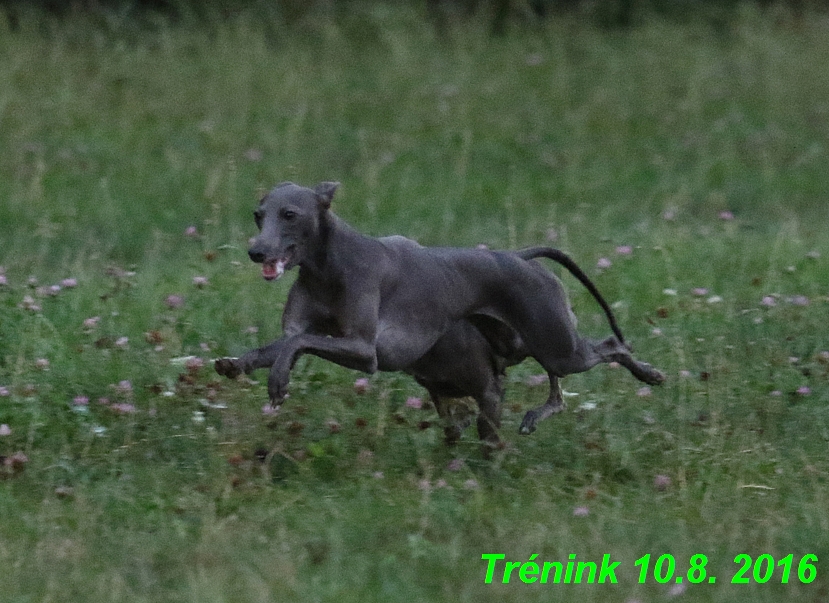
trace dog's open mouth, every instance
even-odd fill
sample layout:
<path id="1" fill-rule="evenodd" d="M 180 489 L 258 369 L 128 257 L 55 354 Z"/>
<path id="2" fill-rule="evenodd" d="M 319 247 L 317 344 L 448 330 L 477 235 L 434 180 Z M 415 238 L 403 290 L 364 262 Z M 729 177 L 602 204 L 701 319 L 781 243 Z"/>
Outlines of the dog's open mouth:
<path id="1" fill-rule="evenodd" d="M 274 259 L 265 260 L 262 265 L 262 274 L 265 280 L 272 281 L 279 278 L 289 269 L 293 267 L 292 262 L 295 250 L 295 246 L 291 245 L 282 257 Z"/>
<path id="2" fill-rule="evenodd" d="M 276 280 L 284 274 L 288 260 L 284 258 L 282 259 L 265 261 L 262 266 L 262 275 L 266 280 L 271 281 Z"/>

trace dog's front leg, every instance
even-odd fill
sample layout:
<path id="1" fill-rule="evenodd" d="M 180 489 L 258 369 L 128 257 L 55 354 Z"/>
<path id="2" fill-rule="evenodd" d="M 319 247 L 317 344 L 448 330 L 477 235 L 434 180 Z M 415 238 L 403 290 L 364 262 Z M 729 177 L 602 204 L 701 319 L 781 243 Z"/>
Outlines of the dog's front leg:
<path id="1" fill-rule="evenodd" d="M 376 348 L 374 344 L 358 338 L 331 337 L 309 334 L 301 334 L 283 340 L 281 345 L 276 349 L 268 380 L 268 393 L 272 405 L 278 405 L 285 398 L 291 369 L 297 360 L 304 354 L 312 354 L 345 367 L 373 374 L 377 369 Z"/>
<path id="2" fill-rule="evenodd" d="M 238 358 L 221 358 L 216 360 L 214 366 L 217 373 L 227 377 L 233 379 L 244 373 L 248 374 L 257 369 L 271 367 L 274 363 L 278 355 L 280 348 L 284 346 L 289 337 L 282 337 L 265 346 L 250 351 Z"/>

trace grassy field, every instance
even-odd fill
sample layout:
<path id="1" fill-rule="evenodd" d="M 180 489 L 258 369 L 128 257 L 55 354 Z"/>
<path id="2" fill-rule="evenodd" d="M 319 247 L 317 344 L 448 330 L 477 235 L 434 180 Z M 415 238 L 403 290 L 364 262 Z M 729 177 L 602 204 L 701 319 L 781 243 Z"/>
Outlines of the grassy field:
<path id="1" fill-rule="evenodd" d="M 627 31 L 599 31 L 567 19 L 493 39 L 472 21 L 439 37 L 415 13 L 374 6 L 348 19 L 301 22 L 290 30 L 242 16 L 205 29 L 159 24 L 139 31 L 117 21 L 23 19 L 15 31 L 0 19 L 0 482 L 0 602 L 512 601 L 829 601 L 829 169 L 829 18 L 743 11 L 727 31 L 655 21 Z M 564 380 L 569 409 L 526 438 L 516 435 L 523 412 L 545 399 L 532 361 L 511 369 L 502 433 L 509 446 L 487 461 L 471 429 L 456 448 L 444 447 L 435 411 L 405 404 L 426 393 L 402 374 L 374 374 L 364 394 L 353 386 L 360 374 L 308 357 L 293 372 L 291 397 L 279 417 L 264 414 L 265 380 L 232 383 L 215 377 L 208 360 L 263 344 L 279 334 L 278 318 L 291 278 L 267 285 L 246 257 L 254 204 L 263 191 L 288 178 L 306 184 L 335 179 L 343 182 L 334 209 L 367 234 L 405 234 L 425 244 L 513 247 L 549 242 L 573 254 L 611 302 L 636 353 L 670 375 L 664 387 L 645 389 L 625 372 L 604 366 Z M 481 554 L 504 554 L 506 561 L 619 561 L 615 584 L 523 584 L 517 568 L 506 585 L 501 561 L 490 585 Z M 565 277 L 583 332 L 599 337 L 610 333 L 597 305 L 573 279 Z M 731 584 L 740 554 L 794 559 L 787 584 L 781 566 L 762 584 L 765 564 L 747 570 L 748 584 Z M 662 584 L 652 569 L 662 554 L 674 555 L 677 573 Z M 817 555 L 815 580 L 803 584 L 796 569 L 805 554 Z M 706 555 L 706 577 L 689 585 L 691 556 Z M 647 553 L 652 563 L 644 585 L 635 561 Z"/>

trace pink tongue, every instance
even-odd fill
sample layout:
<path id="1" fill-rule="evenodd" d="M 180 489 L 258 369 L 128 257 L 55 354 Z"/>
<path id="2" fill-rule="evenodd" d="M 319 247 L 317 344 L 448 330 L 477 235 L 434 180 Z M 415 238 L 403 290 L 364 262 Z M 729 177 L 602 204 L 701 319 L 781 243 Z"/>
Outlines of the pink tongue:
<path id="1" fill-rule="evenodd" d="M 286 260 L 276 260 L 278 261 L 267 262 L 263 263 L 262 270 L 263 277 L 267 280 L 275 280 L 282 276 L 285 270 Z"/>

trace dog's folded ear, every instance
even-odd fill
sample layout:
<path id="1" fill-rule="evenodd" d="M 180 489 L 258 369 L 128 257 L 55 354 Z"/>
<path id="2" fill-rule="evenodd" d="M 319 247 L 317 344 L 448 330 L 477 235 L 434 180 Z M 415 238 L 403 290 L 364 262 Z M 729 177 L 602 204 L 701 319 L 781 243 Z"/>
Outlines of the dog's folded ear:
<path id="1" fill-rule="evenodd" d="M 340 184 L 339 182 L 321 182 L 314 187 L 314 191 L 319 199 L 321 208 L 328 209 L 335 193 Z"/>

